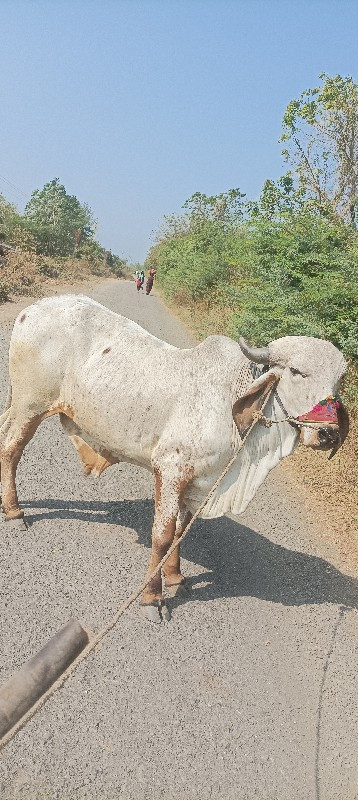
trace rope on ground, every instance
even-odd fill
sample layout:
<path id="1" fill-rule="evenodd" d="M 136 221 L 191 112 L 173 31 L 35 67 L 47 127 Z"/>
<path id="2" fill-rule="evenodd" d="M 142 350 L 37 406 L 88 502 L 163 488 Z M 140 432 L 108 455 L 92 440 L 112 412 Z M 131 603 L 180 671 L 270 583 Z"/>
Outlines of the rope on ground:
<path id="1" fill-rule="evenodd" d="M 211 488 L 208 494 L 196 511 L 181 535 L 170 547 L 155 569 L 128 597 L 119 607 L 111 619 L 97 634 L 87 631 L 90 641 L 77 657 L 62 674 L 10 730 L 4 736 L 0 741 L 0 750 L 9 742 L 40 709 L 52 695 L 60 689 L 78 667 L 99 644 L 102 640 L 114 627 L 120 618 L 139 596 L 150 582 L 161 569 L 170 556 L 187 535 L 193 524 L 200 515 L 206 504 L 236 460 L 252 430 L 260 419 L 266 419 L 263 415 L 263 411 L 272 393 L 270 390 L 263 404 L 261 411 L 254 413 L 253 421 L 240 443 L 238 448 L 220 475 Z"/>

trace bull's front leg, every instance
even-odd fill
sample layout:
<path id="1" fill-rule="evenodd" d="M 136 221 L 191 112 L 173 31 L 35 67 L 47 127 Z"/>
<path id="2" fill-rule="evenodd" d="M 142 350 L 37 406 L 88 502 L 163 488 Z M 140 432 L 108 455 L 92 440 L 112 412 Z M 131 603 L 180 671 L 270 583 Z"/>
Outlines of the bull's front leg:
<path id="1" fill-rule="evenodd" d="M 181 572 L 180 557 L 180 545 L 178 545 L 163 566 L 163 571 L 166 590 L 166 594 L 172 597 L 179 594 L 186 594 L 187 590 L 185 579 Z M 173 542 L 175 542 L 181 537 L 193 515 L 184 508 L 179 511 L 176 522 L 176 528 Z"/>
<path id="2" fill-rule="evenodd" d="M 184 477 L 180 474 L 174 477 L 159 468 L 155 468 L 155 514 L 152 535 L 152 545 L 151 558 L 147 573 L 147 577 L 154 571 L 172 544 L 176 535 L 177 521 L 181 507 L 183 494 L 190 478 Z M 150 581 L 143 593 L 141 603 L 142 611 L 146 618 L 153 622 L 159 623 L 163 620 L 168 621 L 170 616 L 164 601 L 161 569 Z M 165 574 L 169 576 L 169 572 L 173 575 L 173 566 L 177 582 L 182 582 L 179 565 L 179 556 L 174 552 L 168 561 L 169 566 Z"/>

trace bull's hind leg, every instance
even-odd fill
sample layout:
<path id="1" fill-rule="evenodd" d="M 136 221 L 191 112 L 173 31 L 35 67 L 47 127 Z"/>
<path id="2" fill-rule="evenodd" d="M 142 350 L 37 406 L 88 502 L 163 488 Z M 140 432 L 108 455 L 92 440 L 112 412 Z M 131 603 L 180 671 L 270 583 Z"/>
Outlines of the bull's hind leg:
<path id="1" fill-rule="evenodd" d="M 2 507 L 7 520 L 23 518 L 23 512 L 19 506 L 16 487 L 16 470 L 25 446 L 26 446 L 33 436 L 43 417 L 40 415 L 27 419 L 18 414 L 14 417 L 11 408 L 4 413 L 0 419 L 0 447 L 1 469 L 2 497 Z"/>
<path id="2" fill-rule="evenodd" d="M 60 412 L 60 420 L 63 427 L 73 444 L 78 453 L 83 465 L 84 475 L 93 475 L 98 478 L 106 468 L 118 462 L 118 460 L 113 458 L 107 453 L 102 455 L 95 451 L 82 437 L 86 435 L 71 418 Z"/>

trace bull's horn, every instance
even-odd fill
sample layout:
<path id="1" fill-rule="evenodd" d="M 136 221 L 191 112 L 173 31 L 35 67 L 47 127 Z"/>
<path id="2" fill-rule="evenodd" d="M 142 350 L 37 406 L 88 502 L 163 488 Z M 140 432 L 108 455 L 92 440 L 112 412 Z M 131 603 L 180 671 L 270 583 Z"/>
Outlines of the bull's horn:
<path id="1" fill-rule="evenodd" d="M 239 345 L 244 355 L 252 361 L 256 363 L 264 364 L 268 364 L 270 360 L 269 349 L 268 347 L 257 348 L 249 346 L 242 336 L 239 339 Z"/>

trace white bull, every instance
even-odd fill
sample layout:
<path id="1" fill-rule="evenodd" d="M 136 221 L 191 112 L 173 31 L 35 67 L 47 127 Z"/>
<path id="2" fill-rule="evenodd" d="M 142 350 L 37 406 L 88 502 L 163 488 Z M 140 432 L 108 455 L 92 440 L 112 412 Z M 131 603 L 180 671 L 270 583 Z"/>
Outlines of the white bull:
<path id="1" fill-rule="evenodd" d="M 43 419 L 58 413 L 83 462 L 86 474 L 100 475 L 107 466 L 123 460 L 151 469 L 155 476 L 155 514 L 149 572 L 153 571 L 173 541 L 181 532 L 237 448 L 256 411 L 271 391 L 264 413 L 274 420 L 284 419 L 286 413 L 296 419 L 310 410 L 323 398 L 336 395 L 347 365 L 342 355 L 330 342 L 307 337 L 287 337 L 271 342 L 268 348 L 254 349 L 222 336 L 213 336 L 191 349 L 177 349 L 145 331 L 134 322 L 114 313 L 85 296 L 64 296 L 41 300 L 23 311 L 15 322 L 9 352 L 9 395 L 6 410 L 0 418 L 0 449 L 4 512 L 7 520 L 21 517 L 15 485 L 16 469 L 24 448 Z M 304 444 L 323 449 L 339 445 L 339 424 L 308 423 L 304 428 L 283 422 L 267 428 L 259 423 L 253 430 L 233 466 L 207 505 L 201 516 L 214 517 L 230 512 L 236 515 L 244 510 L 271 469 L 294 450 L 300 436 Z M 158 621 L 167 614 L 162 593 L 162 579 L 160 573 L 147 587 L 142 600 L 147 616 Z M 166 584 L 172 592 L 184 582 L 178 549 L 168 560 L 163 571 Z M 270 364 L 267 372 L 253 379 L 253 362 Z"/>

